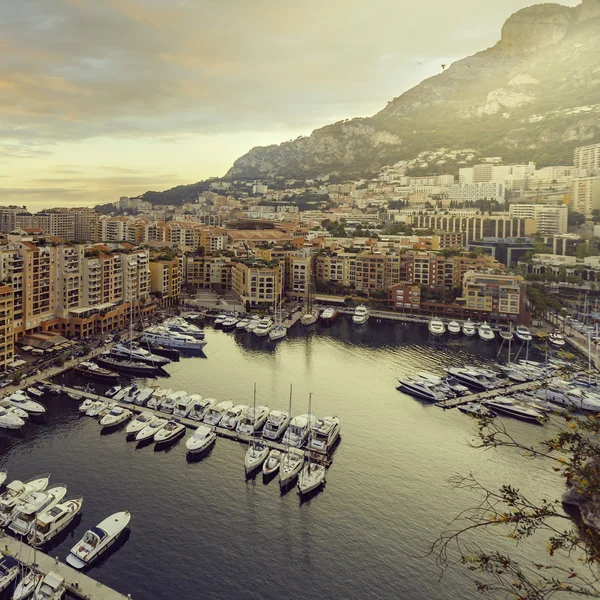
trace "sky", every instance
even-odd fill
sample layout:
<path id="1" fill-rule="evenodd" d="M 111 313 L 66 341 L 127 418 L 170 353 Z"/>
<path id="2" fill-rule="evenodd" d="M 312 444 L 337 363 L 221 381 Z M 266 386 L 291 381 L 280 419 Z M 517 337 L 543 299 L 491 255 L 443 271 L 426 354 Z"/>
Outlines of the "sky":
<path id="1" fill-rule="evenodd" d="M 340 119 L 371 115 L 382 109 L 387 102 L 455 60 L 492 46 L 500 37 L 501 26 L 513 12 L 536 2 L 529 0 L 360 0 L 112 0 L 3 0 L 0 15 L 0 205 L 27 205 L 32 211 L 50 207 L 91 205 L 224 174 L 234 161 L 252 147 L 283 142 Z M 576 6 L 579 0 L 562 0 L 562 4 Z"/>

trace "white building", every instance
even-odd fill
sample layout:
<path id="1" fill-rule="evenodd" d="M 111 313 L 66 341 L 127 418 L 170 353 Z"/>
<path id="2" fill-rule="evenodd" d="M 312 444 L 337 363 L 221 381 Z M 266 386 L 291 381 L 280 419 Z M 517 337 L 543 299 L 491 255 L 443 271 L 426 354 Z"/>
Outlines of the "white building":
<path id="1" fill-rule="evenodd" d="M 588 175 L 594 175 L 600 172 L 600 143 L 591 145 L 579 147 L 574 150 L 574 167 L 581 169 L 586 169 Z"/>
<path id="2" fill-rule="evenodd" d="M 573 179 L 572 206 L 573 210 L 587 215 L 591 215 L 594 209 L 600 209 L 600 176 L 595 177 L 589 177 Z"/>
<path id="3" fill-rule="evenodd" d="M 514 203 L 509 206 L 509 213 L 512 218 L 533 219 L 537 222 L 537 232 L 540 234 L 562 234 L 567 232 L 568 224 L 568 207 L 564 205 L 525 204 Z"/>
<path id="4" fill-rule="evenodd" d="M 448 199 L 461 202 L 481 200 L 492 200 L 503 201 L 505 189 L 503 183 L 493 182 L 485 183 L 460 183 L 449 186 L 448 191 Z"/>
<path id="5" fill-rule="evenodd" d="M 263 184 L 255 184 L 252 186 L 252 190 L 253 194 L 266 194 L 268 191 L 268 186 Z"/>

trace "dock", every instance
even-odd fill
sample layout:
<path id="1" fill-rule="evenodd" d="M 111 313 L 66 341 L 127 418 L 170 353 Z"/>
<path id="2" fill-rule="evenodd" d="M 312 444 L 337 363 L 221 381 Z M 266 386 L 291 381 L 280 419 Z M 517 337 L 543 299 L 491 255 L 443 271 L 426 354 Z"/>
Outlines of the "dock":
<path id="1" fill-rule="evenodd" d="M 131 595 L 126 596 L 116 591 L 52 557 L 16 539 L 4 534 L 0 541 L 0 550 L 5 554 L 11 555 L 22 564 L 32 568 L 37 572 L 44 575 L 51 571 L 56 573 L 63 577 L 69 593 L 83 600 L 131 600 Z"/>
<path id="2" fill-rule="evenodd" d="M 130 403 L 121 402 L 90 392 L 48 382 L 42 382 L 46 385 L 65 393 L 70 393 L 79 395 L 83 398 L 108 402 L 122 407 L 131 411 L 136 415 L 145 412 L 149 412 L 160 418 L 173 419 L 190 429 L 194 430 L 203 423 L 189 418 L 176 416 L 150 408 Z M 249 443 L 253 440 L 253 435 L 242 434 L 235 431 L 219 427 L 212 426 L 218 436 L 243 443 Z M 287 445 L 276 441 L 261 438 L 262 442 L 271 449 L 277 449 L 281 451 L 287 451 Z M 305 455 L 308 455 L 308 451 L 304 450 Z"/>
<path id="3" fill-rule="evenodd" d="M 543 380 L 536 380 L 507 386 L 479 392 L 447 400 L 437 403 L 438 406 L 449 409 L 454 408 L 472 402 L 480 402 L 488 398 L 492 398 L 498 396 L 508 395 L 520 391 L 529 391 L 537 389 L 543 384 Z"/>

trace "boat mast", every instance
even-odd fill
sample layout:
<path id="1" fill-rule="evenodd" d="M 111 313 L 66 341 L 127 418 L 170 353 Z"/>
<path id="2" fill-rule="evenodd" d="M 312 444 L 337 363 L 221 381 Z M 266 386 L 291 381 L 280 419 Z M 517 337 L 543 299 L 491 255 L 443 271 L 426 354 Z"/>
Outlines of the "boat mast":
<path id="1" fill-rule="evenodd" d="M 253 400 L 253 424 L 252 441 L 252 445 L 255 446 L 256 442 L 256 383 L 254 383 Z"/>
<path id="2" fill-rule="evenodd" d="M 312 391 L 309 395 L 308 421 L 309 427 L 309 447 L 310 449 L 310 441 L 312 441 L 313 434 L 312 429 Z M 309 448 L 308 454 L 308 472 L 310 475 L 311 469 L 311 453 Z"/>
<path id="3" fill-rule="evenodd" d="M 292 414 L 292 396 L 293 384 L 290 384 L 290 388 L 289 407 L 289 412 L 290 422 L 291 424 Z M 289 454 L 290 444 L 290 436 L 287 436 L 287 445 L 286 443 L 287 449 L 287 454 Z"/>
<path id="4" fill-rule="evenodd" d="M 511 363 L 511 343 L 513 335 L 512 332 L 512 322 L 510 322 L 509 326 L 509 330 L 508 349 L 508 365 L 512 364 Z"/>

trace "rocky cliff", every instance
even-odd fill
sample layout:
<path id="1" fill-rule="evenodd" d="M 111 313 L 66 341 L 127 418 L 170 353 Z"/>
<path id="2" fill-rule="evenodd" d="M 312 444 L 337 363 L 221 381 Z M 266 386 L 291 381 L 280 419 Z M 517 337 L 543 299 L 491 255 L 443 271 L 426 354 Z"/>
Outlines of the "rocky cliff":
<path id="1" fill-rule="evenodd" d="M 278 145 L 255 148 L 236 161 L 227 176 L 241 178 L 264 178 L 274 176 L 319 176 L 331 173 L 358 175 L 400 160 L 413 158 L 420 152 L 444 147 L 452 149 L 474 148 L 484 155 L 501 156 L 507 161 L 535 160 L 541 164 L 571 163 L 573 147 L 582 144 L 600 142 L 600 0 L 584 0 L 577 8 L 571 8 L 556 4 L 542 4 L 523 9 L 510 17 L 502 28 L 501 40 L 493 47 L 452 64 L 449 68 L 391 101 L 383 110 L 370 118 L 348 120 L 316 130 L 309 136 Z"/>

